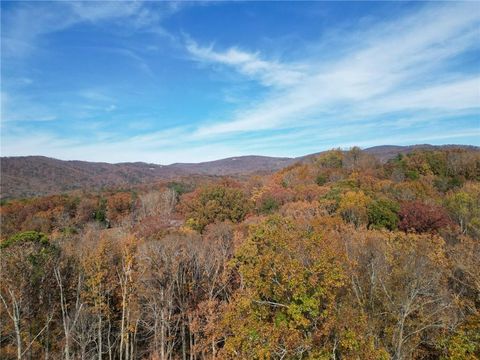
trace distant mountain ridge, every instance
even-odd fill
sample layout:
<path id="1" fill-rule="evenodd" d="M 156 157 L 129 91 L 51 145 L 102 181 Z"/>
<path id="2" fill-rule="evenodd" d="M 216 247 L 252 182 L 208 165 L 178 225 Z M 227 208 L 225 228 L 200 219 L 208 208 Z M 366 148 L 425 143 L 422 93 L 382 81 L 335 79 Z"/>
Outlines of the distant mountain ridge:
<path id="1" fill-rule="evenodd" d="M 198 163 L 177 163 L 166 166 L 173 169 L 178 169 L 190 173 L 206 175 L 225 175 L 246 174 L 254 172 L 263 171 L 269 172 L 277 170 L 287 166 L 296 161 L 296 158 L 274 157 L 250 155 L 246 156 L 233 157 L 217 160 Z"/>
<path id="2" fill-rule="evenodd" d="M 300 161 L 307 161 L 323 152 L 321 152 L 294 158 L 259 156 L 242 156 L 198 163 L 177 163 L 169 165 L 162 165 L 139 162 L 110 164 L 111 163 L 79 161 L 66 161 L 40 156 L 8 157 L 0 157 L 0 164 L 1 176 L 0 181 L 2 199 L 45 195 L 85 188 L 92 189 L 98 189 L 104 187 L 125 186 L 152 182 L 160 180 L 167 180 L 192 175 L 226 176 L 273 172 Z M 383 162 L 394 157 L 399 153 L 406 154 L 417 149 L 429 149 L 462 148 L 480 151 L 480 147 L 464 145 L 444 145 L 438 146 L 423 144 L 422 145 L 402 146 L 387 145 L 371 147 L 363 150 Z"/>

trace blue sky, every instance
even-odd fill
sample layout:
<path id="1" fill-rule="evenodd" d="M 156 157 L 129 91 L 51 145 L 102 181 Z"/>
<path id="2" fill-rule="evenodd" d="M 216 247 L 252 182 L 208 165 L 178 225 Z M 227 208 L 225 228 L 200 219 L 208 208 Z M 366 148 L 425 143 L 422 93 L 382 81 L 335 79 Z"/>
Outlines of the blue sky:
<path id="1" fill-rule="evenodd" d="M 347 148 L 354 145 L 365 147 L 384 144 L 480 144 L 480 2 L 195 2 L 1 2 L 1 156 L 42 155 L 58 158 L 113 162 L 140 161 L 164 164 L 176 162 L 196 162 L 243 155 L 298 156 L 335 147 Z"/>

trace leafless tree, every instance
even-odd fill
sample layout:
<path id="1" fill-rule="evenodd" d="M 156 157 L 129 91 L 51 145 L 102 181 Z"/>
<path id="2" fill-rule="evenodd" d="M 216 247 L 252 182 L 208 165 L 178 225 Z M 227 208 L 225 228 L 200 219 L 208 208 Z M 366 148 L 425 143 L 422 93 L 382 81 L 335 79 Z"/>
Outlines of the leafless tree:
<path id="1" fill-rule="evenodd" d="M 66 291 L 65 291 L 60 268 L 55 266 L 54 273 L 58 286 L 60 298 L 60 304 L 65 341 L 64 350 L 64 355 L 66 360 L 70 360 L 71 356 L 72 334 L 74 331 L 75 327 L 83 306 L 80 296 L 82 283 L 81 277 L 79 274 L 78 278 L 75 303 L 73 307 L 69 307 Z"/>

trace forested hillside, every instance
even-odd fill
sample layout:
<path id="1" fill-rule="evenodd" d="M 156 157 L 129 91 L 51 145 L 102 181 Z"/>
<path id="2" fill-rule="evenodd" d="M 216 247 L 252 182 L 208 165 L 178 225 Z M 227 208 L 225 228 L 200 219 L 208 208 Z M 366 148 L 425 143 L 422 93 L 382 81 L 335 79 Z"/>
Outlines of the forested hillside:
<path id="1" fill-rule="evenodd" d="M 77 190 L 85 190 L 89 191 L 111 189 L 127 188 L 141 184 L 147 184 L 157 181 L 163 181 L 198 175 L 205 176 L 241 176 L 255 174 L 270 174 L 294 163 L 308 161 L 322 154 L 317 153 L 294 158 L 258 156 L 242 156 L 198 163 L 177 163 L 169 165 L 150 164 L 141 162 L 112 164 L 108 163 L 80 161 L 65 161 L 41 156 L 5 157 L 0 157 L 0 167 L 2 174 L 0 178 L 1 191 L 0 199 L 5 200 L 50 195 Z M 422 149 L 437 150 L 453 148 L 479 151 L 479 147 L 460 145 L 444 145 L 436 146 L 425 144 L 409 146 L 380 146 L 364 149 L 365 152 L 372 155 L 382 163 L 400 154 L 407 154 L 413 151 Z"/>
<path id="2" fill-rule="evenodd" d="M 333 150 L 316 155 L 271 174 L 231 178 L 191 177 L 133 186 L 119 190 L 84 190 L 58 195 L 9 201 L 1 205 L 0 358 L 5 359 L 312 359 L 479 359 L 480 351 L 480 152 L 472 148 L 415 149 L 388 159 L 356 148 L 347 151 Z"/>

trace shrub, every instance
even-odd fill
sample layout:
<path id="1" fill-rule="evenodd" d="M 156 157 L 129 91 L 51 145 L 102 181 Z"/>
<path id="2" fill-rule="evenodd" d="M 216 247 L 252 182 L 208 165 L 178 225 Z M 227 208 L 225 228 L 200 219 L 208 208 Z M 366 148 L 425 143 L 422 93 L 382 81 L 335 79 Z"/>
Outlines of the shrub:
<path id="1" fill-rule="evenodd" d="M 317 165 L 318 166 L 322 168 L 342 168 L 343 160 L 343 152 L 340 150 L 332 150 L 324 153 L 317 157 L 314 161 Z"/>
<path id="2" fill-rule="evenodd" d="M 417 180 L 419 179 L 419 175 L 418 171 L 414 170 L 407 170 L 405 174 L 407 178 L 409 178 L 411 180 Z"/>
<path id="3" fill-rule="evenodd" d="M 177 182 L 172 182 L 168 183 L 167 187 L 175 192 L 177 196 L 180 196 L 190 191 L 191 191 L 190 186 L 186 185 L 188 184 Z"/>
<path id="4" fill-rule="evenodd" d="M 456 176 L 454 177 L 439 177 L 434 180 L 434 185 L 437 190 L 444 193 L 448 192 L 448 191 L 462 186 L 464 181 L 460 177 Z"/>
<path id="5" fill-rule="evenodd" d="M 99 222 L 103 224 L 106 224 L 107 220 L 106 214 L 107 210 L 107 204 L 106 199 L 100 199 L 98 206 L 93 215 L 95 221 Z"/>
<path id="6" fill-rule="evenodd" d="M 400 208 L 397 202 L 387 199 L 380 199 L 376 200 L 369 204 L 367 212 L 368 212 L 368 224 L 369 228 L 377 229 L 384 228 L 390 230 L 394 230 L 397 228 L 399 219 L 398 214 Z"/>
<path id="7" fill-rule="evenodd" d="M 35 231 L 24 231 L 26 232 L 21 232 L 14 235 L 9 238 L 0 244 L 0 248 L 4 249 L 15 244 L 19 244 L 23 243 L 30 242 L 38 243 L 42 245 L 47 245 L 49 242 L 47 236 L 43 233 Z"/>
<path id="8" fill-rule="evenodd" d="M 267 197 L 263 202 L 260 209 L 262 213 L 271 213 L 275 211 L 279 208 L 279 204 L 277 200 L 272 197 Z"/>
<path id="9" fill-rule="evenodd" d="M 322 186 L 326 183 L 328 179 L 326 175 L 324 174 L 320 174 L 316 177 L 315 181 L 317 185 Z"/>
<path id="10" fill-rule="evenodd" d="M 236 223 L 243 220 L 248 210 L 248 204 L 244 194 L 240 189 L 221 185 L 211 185 L 200 188 L 188 197 L 190 198 L 185 198 L 183 204 L 186 214 L 187 222 L 192 228 L 201 232 L 207 225 L 217 221 L 222 222 L 226 220 Z"/>
<path id="11" fill-rule="evenodd" d="M 367 207 L 371 201 L 371 199 L 361 191 L 356 192 L 354 191 L 349 191 L 342 195 L 339 205 L 339 211 L 343 219 L 347 222 L 353 223 L 355 226 L 359 226 L 362 223 L 366 223 L 368 219 L 367 211 Z"/>

